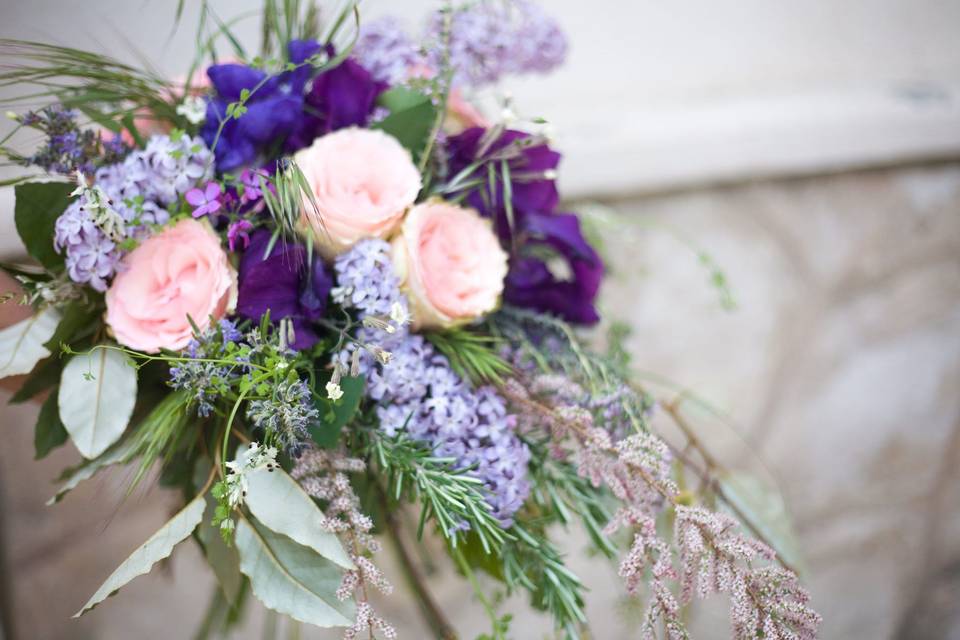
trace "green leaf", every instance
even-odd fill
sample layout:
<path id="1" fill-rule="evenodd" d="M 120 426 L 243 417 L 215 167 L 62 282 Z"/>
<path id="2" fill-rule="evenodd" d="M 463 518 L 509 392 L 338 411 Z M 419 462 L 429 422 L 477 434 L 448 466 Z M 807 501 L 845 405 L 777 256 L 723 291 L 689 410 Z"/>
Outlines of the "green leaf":
<path id="1" fill-rule="evenodd" d="M 415 162 L 419 161 L 428 141 L 436 116 L 436 109 L 428 96 L 406 89 L 399 88 L 389 91 L 382 97 L 380 103 L 391 110 L 391 114 L 370 128 L 382 130 L 397 139 L 403 147 L 410 151 Z"/>
<path id="2" fill-rule="evenodd" d="M 129 556 L 107 579 L 81 610 L 73 616 L 78 617 L 94 607 L 138 576 L 149 573 L 155 563 L 169 556 L 175 546 L 188 537 L 202 520 L 205 506 L 203 495 L 196 497 L 182 510 Z"/>
<path id="3" fill-rule="evenodd" d="M 335 402 L 324 397 L 316 401 L 316 405 L 320 413 L 320 422 L 309 428 L 312 439 L 320 446 L 324 448 L 330 448 L 336 445 L 339 440 L 342 428 L 350 422 L 357 415 L 364 392 L 365 380 L 362 376 L 341 378 L 340 385 L 343 395 L 340 399 Z"/>
<path id="4" fill-rule="evenodd" d="M 243 577 L 239 569 L 239 557 L 235 547 L 227 546 L 221 536 L 219 529 L 212 524 L 217 503 L 209 495 L 206 499 L 206 511 L 202 522 L 197 531 L 197 537 L 203 549 L 207 561 L 215 575 L 223 595 L 228 605 L 232 606 L 236 605 L 243 586 Z"/>
<path id="5" fill-rule="evenodd" d="M 98 348 L 86 353 L 75 355 L 64 368 L 59 389 L 58 398 L 61 420 L 81 454 L 90 460 L 100 455 L 123 434 L 135 406 L 137 391 L 137 373 L 124 354 L 113 349 Z"/>
<path id="6" fill-rule="evenodd" d="M 249 578 L 253 594 L 268 608 L 302 622 L 322 627 L 351 626 L 355 615 L 353 600 L 340 601 L 336 595 L 343 573 L 341 568 L 318 555 L 311 549 L 298 544 L 288 538 L 241 517 L 236 530 L 236 545 L 240 558 L 240 569 Z"/>
<path id="7" fill-rule="evenodd" d="M 64 258 L 56 252 L 53 243 L 55 222 L 71 202 L 70 194 L 76 186 L 65 182 L 46 182 L 42 183 L 32 182 L 15 186 L 15 225 L 18 233 L 30 255 L 46 268 L 53 270 L 63 268 Z"/>
<path id="8" fill-rule="evenodd" d="M 50 394 L 42 406 L 36 423 L 34 440 L 35 446 L 35 459 L 42 459 L 52 450 L 60 446 L 66 442 L 68 435 L 59 417 L 56 394 Z"/>
<path id="9" fill-rule="evenodd" d="M 353 563 L 341 544 L 338 537 L 324 528 L 325 517 L 309 495 L 283 470 L 262 468 L 247 474 L 248 484 L 246 503 L 251 513 L 266 527 L 312 549 L 321 556 L 347 569 L 355 568 Z"/>
<path id="10" fill-rule="evenodd" d="M 93 334 L 95 325 L 100 321 L 98 317 L 99 311 L 94 306 L 81 302 L 74 302 L 61 309 L 62 317 L 55 332 L 44 345 L 48 349 L 52 352 L 58 351 L 61 344 L 69 345 L 80 339 Z"/>
<path id="11" fill-rule="evenodd" d="M 60 319 L 60 314 L 53 307 L 47 307 L 33 316 L 0 331 L 0 378 L 9 376 L 29 373 L 39 361 L 52 354 L 44 345 L 54 333 Z"/>
<path id="12" fill-rule="evenodd" d="M 134 449 L 132 442 L 127 441 L 108 450 L 101 456 L 65 471 L 59 479 L 63 484 L 54 496 L 49 499 L 46 504 L 50 506 L 60 501 L 64 496 L 75 488 L 82 482 L 92 477 L 104 468 L 129 461 Z"/>
<path id="13" fill-rule="evenodd" d="M 10 399 L 9 403 L 16 404 L 26 402 L 42 392 L 55 386 L 59 381 L 64 363 L 58 358 L 52 357 L 39 363 L 25 380 L 22 385 Z"/>

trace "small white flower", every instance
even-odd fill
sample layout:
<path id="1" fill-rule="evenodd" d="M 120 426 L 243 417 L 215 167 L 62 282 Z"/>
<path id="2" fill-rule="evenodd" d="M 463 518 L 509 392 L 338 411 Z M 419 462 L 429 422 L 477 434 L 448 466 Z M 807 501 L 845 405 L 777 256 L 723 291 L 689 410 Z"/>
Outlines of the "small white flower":
<path id="1" fill-rule="evenodd" d="M 206 101 L 200 96 L 186 96 L 181 104 L 176 107 L 176 113 L 184 117 L 192 124 L 197 125 L 203 123 L 206 117 Z"/>
<path id="2" fill-rule="evenodd" d="M 399 326 L 402 327 L 406 325 L 411 321 L 411 317 L 406 307 L 396 300 L 391 307 L 390 313 L 390 317 L 393 322 Z"/>
<path id="3" fill-rule="evenodd" d="M 378 346 L 374 345 L 368 345 L 367 347 L 378 361 L 384 365 L 388 365 L 394 355 L 392 353 Z"/>
<path id="4" fill-rule="evenodd" d="M 338 286 L 332 288 L 330 294 L 333 301 L 338 304 L 342 304 L 353 291 L 353 288 L 349 286 Z"/>
<path id="5" fill-rule="evenodd" d="M 326 384 L 327 397 L 331 400 L 335 401 L 341 398 L 344 394 L 342 389 L 338 383 L 331 380 L 331 381 Z"/>

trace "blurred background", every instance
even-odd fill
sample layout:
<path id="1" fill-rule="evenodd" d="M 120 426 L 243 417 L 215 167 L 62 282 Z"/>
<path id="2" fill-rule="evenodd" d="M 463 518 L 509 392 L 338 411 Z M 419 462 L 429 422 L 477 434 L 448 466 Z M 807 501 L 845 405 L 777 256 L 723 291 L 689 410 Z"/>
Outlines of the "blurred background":
<path id="1" fill-rule="evenodd" d="M 636 373 L 665 400 L 683 394 L 697 433 L 712 446 L 747 505 L 768 520 L 769 534 L 791 551 L 824 619 L 822 638 L 960 639 L 960 36 L 960 3 L 950 0 L 816 0 L 798 3 L 633 0 L 542 0 L 567 31 L 571 46 L 566 66 L 547 78 L 523 78 L 506 85 L 518 114 L 547 117 L 563 154 L 560 191 L 591 222 L 611 266 L 601 305 L 608 320 L 628 323 Z M 155 490 L 123 500 L 123 474 L 85 484 L 56 507 L 44 507 L 60 469 L 80 458 L 69 446 L 35 464 L 32 443 L 36 405 L 2 407 L 5 440 L 0 450 L 0 528 L 12 615 L 21 639 L 190 638 L 203 616 L 213 583 L 191 545 L 180 546 L 166 569 L 139 579 L 79 622 L 69 619 L 112 569 L 167 519 L 176 497 Z M 190 67 L 199 3 L 188 2 L 179 30 L 172 32 L 176 2 L 156 0 L 3 0 L 0 35 L 95 49 L 136 64 L 145 61 L 173 78 Z M 587 599 L 596 639 L 631 638 L 637 607 L 625 600 L 614 565 L 585 556 L 582 531 L 563 535 L 572 566 L 592 589 Z M 484 631 L 486 623 L 466 584 L 440 565 L 430 584 L 466 639 Z M 406 639 L 428 637 L 394 572 L 398 591 L 379 606 Z M 435 3 L 427 0 L 363 0 L 364 16 L 394 13 L 415 29 Z M 0 192 L 0 258 L 18 256 L 10 190 Z M 695 613 L 697 638 L 726 638 L 726 613 L 706 606 Z M 519 610 L 513 629 L 517 638 L 549 637 L 547 620 Z M 238 638 L 274 637 L 270 620 L 254 606 Z M 212 2 L 225 20 L 260 8 L 255 0 Z M 259 23 L 248 16 L 233 28 L 253 48 L 258 43 Z M 305 629 L 302 637 L 339 637 Z M 721 271 L 733 300 L 716 282 Z"/>

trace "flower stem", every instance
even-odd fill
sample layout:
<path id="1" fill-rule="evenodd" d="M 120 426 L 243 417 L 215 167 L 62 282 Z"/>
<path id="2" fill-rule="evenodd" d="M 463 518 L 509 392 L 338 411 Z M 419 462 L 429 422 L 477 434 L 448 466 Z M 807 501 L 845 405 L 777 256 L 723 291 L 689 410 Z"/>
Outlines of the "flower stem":
<path id="1" fill-rule="evenodd" d="M 458 635 L 426 587 L 424 575 L 416 565 L 403 539 L 403 533 L 397 515 L 389 509 L 387 498 L 380 486 L 376 484 L 376 491 L 383 511 L 388 536 L 392 543 L 408 583 L 417 598 L 423 618 L 435 636 L 438 640 L 458 640 Z"/>

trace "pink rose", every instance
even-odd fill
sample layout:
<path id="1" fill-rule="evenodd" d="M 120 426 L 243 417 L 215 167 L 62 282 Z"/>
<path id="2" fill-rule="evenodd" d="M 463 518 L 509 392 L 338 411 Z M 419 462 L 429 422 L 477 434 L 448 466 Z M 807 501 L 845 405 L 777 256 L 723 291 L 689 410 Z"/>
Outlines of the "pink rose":
<path id="1" fill-rule="evenodd" d="M 407 208 L 413 204 L 421 187 L 421 178 L 409 152 L 392 136 L 377 130 L 347 128 L 328 134 L 315 140 L 312 146 L 297 153 L 294 159 L 304 174 L 314 197 L 312 202 L 305 197 L 303 204 L 303 219 L 311 228 L 319 251 L 325 258 L 331 258 L 348 249 L 360 239 L 373 237 L 386 238 L 398 227 Z"/>
<path id="2" fill-rule="evenodd" d="M 190 219 L 185 219 L 146 240 L 124 258 L 120 270 L 106 294 L 106 321 L 118 342 L 128 347 L 148 353 L 155 353 L 162 349 L 180 350 L 186 347 L 192 336 L 191 318 L 201 330 L 208 328 L 212 319 L 222 318 L 236 300 L 236 277 L 218 238 L 209 225 Z"/>
<path id="3" fill-rule="evenodd" d="M 414 328 L 443 328 L 470 321 L 496 309 L 507 272 L 507 255 L 501 248 L 489 221 L 481 218 L 477 212 L 437 200 L 418 205 L 411 209 L 403 223 L 400 233 L 393 242 L 393 258 L 395 269 L 410 302 Z"/>

